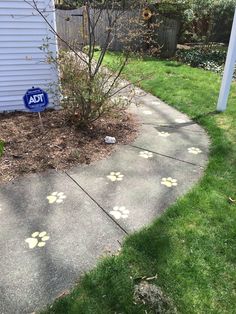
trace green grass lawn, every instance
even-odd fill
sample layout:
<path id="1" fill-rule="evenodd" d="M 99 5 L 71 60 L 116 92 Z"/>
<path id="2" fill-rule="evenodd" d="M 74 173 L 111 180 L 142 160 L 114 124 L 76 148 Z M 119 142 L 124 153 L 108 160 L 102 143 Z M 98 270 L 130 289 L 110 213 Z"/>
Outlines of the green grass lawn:
<path id="1" fill-rule="evenodd" d="M 1 139 L 0 141 L 0 158 L 3 154 L 4 150 L 4 143 Z"/>
<path id="2" fill-rule="evenodd" d="M 144 276 L 152 276 L 157 274 L 157 279 L 153 281 L 171 298 L 180 313 L 236 313 L 236 293 L 235 289 L 236 281 L 236 203 L 229 203 L 229 197 L 236 200 L 236 84 L 233 85 L 230 97 L 228 110 L 221 114 L 216 114 L 215 110 L 220 84 L 220 79 L 219 75 L 199 69 L 195 69 L 175 62 L 149 59 L 141 61 L 133 60 L 126 69 L 126 78 L 136 82 L 144 73 L 149 77 L 140 84 L 142 88 L 150 92 L 191 117 L 206 129 L 212 140 L 209 165 L 202 180 L 191 192 L 171 206 L 161 218 L 156 220 L 151 226 L 129 237 L 124 244 L 120 255 L 108 258 L 98 264 L 96 268 L 85 276 L 70 295 L 56 302 L 46 313 L 114 313 L 155 313 L 155 310 L 146 305 L 138 305 L 133 303 L 133 290 L 136 278 Z M 105 61 L 111 66 L 117 56 L 111 55 Z"/>

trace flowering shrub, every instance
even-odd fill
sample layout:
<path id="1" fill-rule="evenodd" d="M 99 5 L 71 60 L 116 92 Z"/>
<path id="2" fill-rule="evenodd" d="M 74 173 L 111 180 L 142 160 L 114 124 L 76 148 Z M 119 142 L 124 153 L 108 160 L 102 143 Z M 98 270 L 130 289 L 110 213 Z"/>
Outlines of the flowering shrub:
<path id="1" fill-rule="evenodd" d="M 52 33 L 56 35 L 63 49 L 58 56 L 55 56 L 48 50 L 49 46 L 47 42 L 51 38 L 46 38 L 45 42 L 40 49 L 44 50 L 48 55 L 47 61 L 54 64 L 59 68 L 61 75 L 61 84 L 56 84 L 62 91 L 62 99 L 61 104 L 65 111 L 69 120 L 76 125 L 85 126 L 93 122 L 108 113 L 112 113 L 114 107 L 126 106 L 124 100 L 120 101 L 114 101 L 114 96 L 118 94 L 125 86 L 120 87 L 120 77 L 130 57 L 134 51 L 139 53 L 140 55 L 145 54 L 157 55 L 160 49 L 157 40 L 157 30 L 160 24 L 155 18 L 154 11 L 151 15 L 152 21 L 145 21 L 140 15 L 146 5 L 146 0 L 134 0 L 130 1 L 128 11 L 120 2 L 115 0 L 105 1 L 100 0 L 90 1 L 84 1 L 83 12 L 84 21 L 83 34 L 84 40 L 83 47 L 74 41 L 68 41 L 54 29 L 44 12 L 38 6 L 36 0 L 32 0 L 31 7 L 45 20 L 51 29 Z M 103 66 L 103 62 L 106 54 L 112 47 L 115 37 L 122 53 L 115 63 L 112 73 Z M 101 34 L 100 28 L 105 25 L 101 47 L 97 46 Z M 59 2 L 65 4 L 64 0 Z"/>
<path id="2" fill-rule="evenodd" d="M 111 95 L 114 93 L 114 89 L 118 86 L 116 82 L 112 88 L 110 88 L 109 75 L 106 70 L 101 68 L 94 79 L 90 77 L 86 66 L 82 63 L 80 59 L 70 52 L 63 52 L 62 50 L 57 60 L 57 64 L 59 65 L 61 77 L 61 86 L 63 98 L 62 99 L 61 104 L 69 121 L 79 126 L 85 126 L 92 122 L 93 122 L 105 114 L 111 114 L 114 108 L 118 107 L 122 109 L 126 106 L 126 102 L 113 99 L 111 99 Z"/>

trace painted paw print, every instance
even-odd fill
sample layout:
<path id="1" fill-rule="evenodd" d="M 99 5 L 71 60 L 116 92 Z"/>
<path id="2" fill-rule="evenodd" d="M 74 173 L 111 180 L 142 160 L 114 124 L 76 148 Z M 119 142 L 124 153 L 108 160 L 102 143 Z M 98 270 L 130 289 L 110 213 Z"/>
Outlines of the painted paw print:
<path id="1" fill-rule="evenodd" d="M 183 119 L 179 118 L 174 120 L 176 121 L 174 122 L 179 123 L 186 123 L 187 121 Z"/>
<path id="2" fill-rule="evenodd" d="M 153 157 L 153 153 L 148 151 L 141 151 L 139 154 L 139 156 L 146 159 L 151 158 Z"/>
<path id="3" fill-rule="evenodd" d="M 152 115 L 152 111 L 146 110 L 145 111 L 144 109 L 143 114 L 148 115 Z"/>
<path id="4" fill-rule="evenodd" d="M 110 175 L 109 175 L 106 177 L 112 181 L 112 182 L 117 181 L 122 181 L 124 176 L 125 175 L 123 175 L 119 172 L 111 172 Z"/>
<path id="5" fill-rule="evenodd" d="M 128 85 L 126 82 L 122 81 L 120 82 L 119 83 L 120 87 L 124 87 Z"/>
<path id="6" fill-rule="evenodd" d="M 178 184 L 177 185 L 177 180 L 170 177 L 166 178 L 162 178 L 161 184 L 166 186 L 169 187 L 177 186 Z"/>
<path id="7" fill-rule="evenodd" d="M 36 246 L 40 247 L 44 247 L 46 245 L 46 241 L 49 240 L 50 237 L 48 236 L 46 231 L 40 232 L 36 231 L 38 232 L 34 232 L 31 236 L 31 238 L 27 238 L 25 241 L 29 246 L 30 249 L 32 249 L 36 247 Z"/>
<path id="8" fill-rule="evenodd" d="M 196 154 L 195 155 L 202 153 L 202 151 L 198 148 L 194 147 L 190 147 L 189 149 L 188 147 L 188 152 L 192 154 Z"/>
<path id="9" fill-rule="evenodd" d="M 58 203 L 62 203 L 66 197 L 66 195 L 62 192 L 53 192 L 51 195 L 47 196 L 47 201 L 48 199 L 49 204 Z"/>
<path id="10" fill-rule="evenodd" d="M 129 213 L 129 209 L 128 211 L 124 206 L 121 207 L 115 206 L 111 212 L 110 210 L 110 213 L 114 218 L 118 220 L 122 218 L 123 219 L 129 218 L 128 217 Z"/>
<path id="11" fill-rule="evenodd" d="M 130 98 L 126 96 L 120 96 L 120 100 L 121 99 L 128 102 L 129 100 L 130 102 Z"/>
<path id="12" fill-rule="evenodd" d="M 134 92 L 135 92 L 135 95 L 140 96 L 142 96 L 146 94 L 140 89 L 136 88 Z"/>
<path id="13" fill-rule="evenodd" d="M 157 133 L 159 134 L 158 135 L 162 137 L 166 137 L 170 136 L 170 133 L 162 131 Z"/>

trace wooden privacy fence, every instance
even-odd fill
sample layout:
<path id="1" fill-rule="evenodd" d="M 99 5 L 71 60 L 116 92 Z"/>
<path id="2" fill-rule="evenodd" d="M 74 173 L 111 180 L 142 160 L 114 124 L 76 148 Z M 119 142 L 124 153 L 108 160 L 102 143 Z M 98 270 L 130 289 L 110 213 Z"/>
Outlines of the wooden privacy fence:
<path id="1" fill-rule="evenodd" d="M 87 27 L 87 16 L 82 7 L 74 10 L 56 10 L 56 14 L 57 30 L 59 34 L 66 42 L 75 43 L 81 48 L 88 44 Z M 161 54 L 166 57 L 172 57 L 175 53 L 177 45 L 177 39 L 180 25 L 179 21 L 172 19 L 158 16 L 157 22 L 160 22 L 160 27 L 156 30 L 157 40 L 158 44 L 162 47 Z M 102 11 L 98 22 L 95 29 L 95 33 L 96 45 L 103 47 L 106 40 L 106 34 L 109 23 L 106 10 Z M 123 32 L 124 33 L 117 36 L 113 33 L 113 37 L 110 47 L 109 45 L 110 50 L 117 51 L 122 50 L 122 44 L 119 38 L 122 36 L 127 36 L 124 27 Z M 125 15 L 129 19 L 136 16 L 140 12 L 130 11 L 126 11 L 122 20 L 125 20 Z M 63 42 L 59 41 L 60 47 L 65 48 L 66 46 Z M 91 9 L 90 15 L 96 14 L 95 10 Z M 122 27 L 118 29 L 122 33 Z M 111 14 L 118 14 L 115 11 Z"/>

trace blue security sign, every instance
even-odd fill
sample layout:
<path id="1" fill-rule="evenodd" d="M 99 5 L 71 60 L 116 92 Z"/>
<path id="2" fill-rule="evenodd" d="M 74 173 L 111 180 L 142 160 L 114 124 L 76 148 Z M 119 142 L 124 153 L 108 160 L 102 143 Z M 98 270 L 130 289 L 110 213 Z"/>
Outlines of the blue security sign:
<path id="1" fill-rule="evenodd" d="M 23 98 L 25 106 L 28 109 L 32 112 L 42 112 L 47 106 L 49 102 L 48 95 L 47 93 L 40 88 L 36 88 L 32 87 L 34 88 L 28 90 L 26 93 Z"/>

